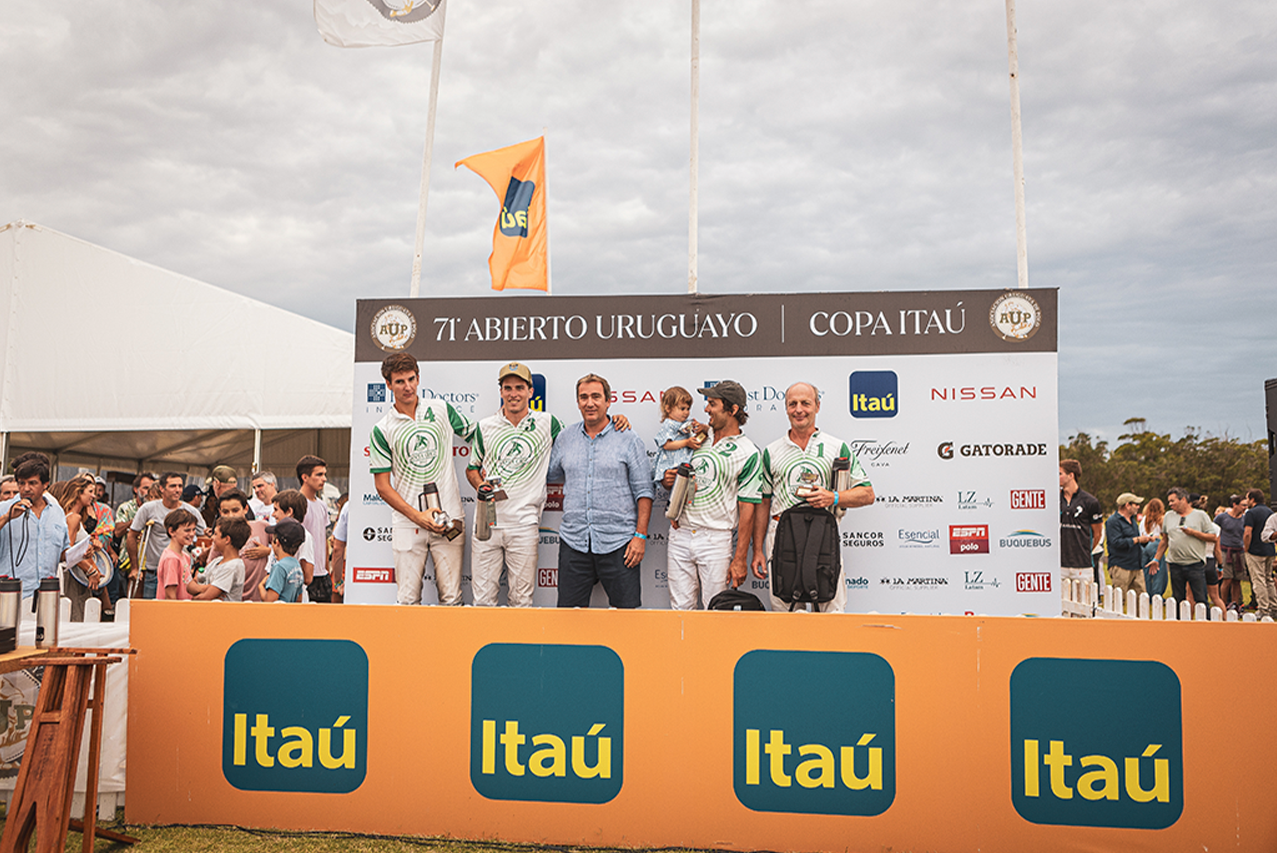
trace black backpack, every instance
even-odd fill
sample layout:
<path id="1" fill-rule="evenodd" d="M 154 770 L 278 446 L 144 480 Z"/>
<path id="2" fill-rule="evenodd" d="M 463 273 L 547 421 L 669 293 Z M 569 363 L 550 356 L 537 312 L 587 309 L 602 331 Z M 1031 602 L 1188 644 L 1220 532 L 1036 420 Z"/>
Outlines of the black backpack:
<path id="1" fill-rule="evenodd" d="M 784 511 L 778 520 L 772 556 L 772 594 L 781 601 L 789 603 L 791 611 L 799 603 L 825 603 L 834 599 L 841 576 L 841 548 L 837 520 L 831 512 L 803 502 Z"/>
<path id="2" fill-rule="evenodd" d="M 707 610 L 764 611 L 765 607 L 757 596 L 744 590 L 730 588 L 720 592 L 713 597 L 707 605 Z"/>

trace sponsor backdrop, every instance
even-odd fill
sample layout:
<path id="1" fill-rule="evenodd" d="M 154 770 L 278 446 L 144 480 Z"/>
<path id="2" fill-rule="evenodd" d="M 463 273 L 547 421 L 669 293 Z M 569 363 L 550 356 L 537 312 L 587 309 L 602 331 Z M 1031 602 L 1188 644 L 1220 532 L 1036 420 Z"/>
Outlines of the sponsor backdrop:
<path id="1" fill-rule="evenodd" d="M 1277 764 L 1262 759 L 1237 761 L 1219 748 L 1219 648 L 1244 648 L 1256 673 L 1277 669 L 1277 636 L 1269 625 L 857 614 L 833 618 L 718 612 L 218 605 L 142 601 L 133 609 L 130 641 L 139 650 L 129 672 L 127 818 L 130 823 L 184 823 L 447 836 L 572 845 L 799 850 L 1277 850 Z M 1230 719 L 1266 719 L 1277 700 L 1273 679 L 1259 678 L 1227 698 Z"/>
<path id="2" fill-rule="evenodd" d="M 420 361 L 422 398 L 442 399 L 476 422 L 500 408 L 496 370 L 511 359 L 527 363 L 534 375 L 534 407 L 576 424 L 575 381 L 590 371 L 608 378 L 614 393 L 612 412 L 626 415 L 654 457 L 661 392 L 678 384 L 694 393 L 693 416 L 704 421 L 703 400 L 694 390 L 727 378 L 740 382 L 749 394 L 749 419 L 743 430 L 761 449 L 785 433 L 784 390 L 795 381 L 813 382 L 821 391 L 820 428 L 852 445 L 879 496 L 873 507 L 850 510 L 841 525 L 849 611 L 1004 614 L 1059 613 L 1057 530 L 1057 432 L 1056 290 L 685 297 L 681 296 L 365 300 L 358 302 L 347 601 L 366 603 L 395 601 L 388 509 L 375 492 L 367 454 L 368 433 L 393 403 L 378 369 L 388 352 L 407 351 Z M 667 608 L 665 500 L 658 495 L 642 575 L 644 607 Z M 561 495 L 552 487 L 543 520 L 535 604 L 555 605 Z M 470 524 L 474 494 L 463 478 L 471 449 L 458 439 L 452 449 Z M 751 575 L 746 587 L 766 600 L 767 584 Z M 436 601 L 430 566 L 424 598 Z M 593 604 L 607 603 L 600 586 Z"/>

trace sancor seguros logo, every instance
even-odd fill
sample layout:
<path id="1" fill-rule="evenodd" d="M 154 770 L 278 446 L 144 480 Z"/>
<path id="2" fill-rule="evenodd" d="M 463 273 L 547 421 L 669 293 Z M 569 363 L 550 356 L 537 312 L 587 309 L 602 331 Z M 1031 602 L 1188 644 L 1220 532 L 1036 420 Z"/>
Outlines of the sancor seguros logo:
<path id="1" fill-rule="evenodd" d="M 734 674 L 733 781 L 736 798 L 754 811 L 878 816 L 892 805 L 895 792 L 895 744 L 894 673 L 884 658 L 868 653 L 755 650 L 738 659 Z"/>
<path id="2" fill-rule="evenodd" d="M 1032 658 L 1019 663 L 1010 678 L 1010 711 L 1012 803 L 1019 814 L 1035 824 L 1160 829 L 1173 825 L 1182 814 L 1184 773 L 1180 682 L 1172 670 L 1160 662 L 1145 661 Z"/>
<path id="3" fill-rule="evenodd" d="M 622 662 L 615 652 L 603 646 L 518 644 L 491 644 L 480 649 L 473 660 L 470 748 L 470 779 L 477 792 L 488 799 L 554 802 L 605 803 L 615 798 L 623 783 L 624 735 L 624 675 Z"/>
<path id="4" fill-rule="evenodd" d="M 339 793 L 348 793 L 359 788 L 365 778 L 368 731 L 368 659 L 363 649 L 352 641 L 308 639 L 243 639 L 230 646 L 224 660 L 222 768 L 228 783 L 240 790 Z"/>

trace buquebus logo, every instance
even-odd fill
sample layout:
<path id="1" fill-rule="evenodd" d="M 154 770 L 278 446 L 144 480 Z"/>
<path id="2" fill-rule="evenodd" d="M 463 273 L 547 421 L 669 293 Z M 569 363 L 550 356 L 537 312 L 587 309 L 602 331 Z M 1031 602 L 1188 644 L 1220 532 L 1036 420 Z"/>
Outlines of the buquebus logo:
<path id="1" fill-rule="evenodd" d="M 881 814 L 891 806 L 895 796 L 896 761 L 894 673 L 886 660 L 872 653 L 755 650 L 739 658 L 734 671 L 733 716 L 733 784 L 737 800 L 753 811 L 871 816 Z"/>
<path id="2" fill-rule="evenodd" d="M 856 418 L 892 418 L 898 414 L 898 379 L 895 371 L 857 371 L 850 374 L 849 381 L 850 403 L 850 414 Z"/>
<path id="3" fill-rule="evenodd" d="M 1014 809 L 1025 819 L 1037 824 L 1152 829 L 1162 829 L 1173 825 L 1182 814 L 1184 774 L 1180 681 L 1172 670 L 1160 662 L 1148 661 L 1030 658 L 1018 664 L 1010 679 L 1011 791 Z"/>
<path id="4" fill-rule="evenodd" d="M 1009 535 L 999 539 L 999 547 L 1005 549 L 1017 549 L 1048 548 L 1052 546 L 1052 540 L 1043 534 L 1030 530 L 1017 530 Z"/>
<path id="5" fill-rule="evenodd" d="M 490 644 L 479 650 L 472 663 L 470 755 L 470 779 L 477 792 L 488 799 L 551 802 L 604 803 L 613 799 L 622 788 L 624 755 L 624 675 L 622 662 L 615 652 L 606 647 L 586 645 Z"/>
<path id="6" fill-rule="evenodd" d="M 238 790 L 345 793 L 356 790 L 365 779 L 368 732 L 368 659 L 363 649 L 352 641 L 311 639 L 243 639 L 230 646 L 224 660 L 222 767 L 226 780 Z"/>
<path id="7" fill-rule="evenodd" d="M 950 549 L 950 554 L 966 554 L 989 553 L 989 534 L 987 525 L 950 525 L 949 529 Z"/>

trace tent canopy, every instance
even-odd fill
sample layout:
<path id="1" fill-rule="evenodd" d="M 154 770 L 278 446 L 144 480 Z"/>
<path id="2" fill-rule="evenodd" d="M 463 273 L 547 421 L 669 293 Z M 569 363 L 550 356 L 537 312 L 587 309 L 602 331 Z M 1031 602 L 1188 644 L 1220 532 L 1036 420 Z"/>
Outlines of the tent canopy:
<path id="1" fill-rule="evenodd" d="M 71 457 L 137 469 L 169 463 L 195 468 L 224 462 L 248 470 L 260 438 L 264 463 L 273 455 L 269 450 L 338 453 L 331 467 L 346 470 L 353 387 L 353 335 L 281 309 L 145 263 L 33 223 L 18 220 L 0 228 L 0 429 L 11 447 L 50 450 L 65 462 Z M 137 330 L 142 346 L 135 353 L 99 354 L 110 363 L 77 369 L 71 341 L 90 330 Z M 263 368 L 262 342 L 296 355 L 297 372 Z"/>

